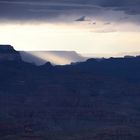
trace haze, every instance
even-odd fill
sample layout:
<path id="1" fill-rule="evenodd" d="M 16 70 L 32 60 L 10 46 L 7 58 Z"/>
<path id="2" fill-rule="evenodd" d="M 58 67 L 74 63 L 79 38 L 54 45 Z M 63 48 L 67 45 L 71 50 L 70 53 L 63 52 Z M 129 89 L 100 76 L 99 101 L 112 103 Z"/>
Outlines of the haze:
<path id="1" fill-rule="evenodd" d="M 128 0 L 122 1 L 107 1 L 103 0 L 95 1 L 84 1 L 80 0 L 76 2 L 72 1 L 62 1 L 64 0 L 56 1 L 54 0 L 51 2 L 47 0 L 42 0 L 39 2 L 22 0 L 24 1 L 4 1 L 0 0 L 0 44 L 10 44 L 14 46 L 18 50 L 22 50 L 26 51 L 31 50 L 53 50 L 76 51 L 82 54 L 99 54 L 99 56 L 103 54 L 110 56 L 120 53 L 131 53 L 140 52 L 140 20 L 139 22 L 140 14 L 139 9 L 140 3 L 136 0 L 132 1 Z"/>

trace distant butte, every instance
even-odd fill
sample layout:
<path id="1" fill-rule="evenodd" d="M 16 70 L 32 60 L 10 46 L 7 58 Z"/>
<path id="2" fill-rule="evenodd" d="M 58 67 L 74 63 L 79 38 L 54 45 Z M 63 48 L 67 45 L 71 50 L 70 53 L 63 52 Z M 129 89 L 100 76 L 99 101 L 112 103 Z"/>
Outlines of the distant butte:
<path id="1" fill-rule="evenodd" d="M 21 57 L 19 52 L 15 50 L 13 46 L 9 45 L 0 45 L 0 61 L 7 61 L 5 60 L 12 61 L 21 61 Z"/>

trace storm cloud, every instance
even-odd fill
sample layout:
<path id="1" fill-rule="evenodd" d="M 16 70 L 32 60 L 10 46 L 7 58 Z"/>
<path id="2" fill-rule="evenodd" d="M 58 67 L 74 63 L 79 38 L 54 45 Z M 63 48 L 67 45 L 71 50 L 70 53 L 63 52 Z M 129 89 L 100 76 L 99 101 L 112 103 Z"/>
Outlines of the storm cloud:
<path id="1" fill-rule="evenodd" d="M 38 21 L 42 20 L 49 21 L 61 21 L 59 20 L 68 21 L 73 21 L 76 17 L 77 19 L 79 18 L 83 16 L 83 15 L 91 17 L 99 17 L 105 19 L 109 16 L 108 20 L 115 20 L 114 15 L 118 19 L 122 19 L 127 16 L 129 20 L 129 16 L 130 16 L 130 20 L 134 21 L 139 22 L 140 12 L 140 1 L 138 0 L 87 0 L 39 0 L 41 1 L 33 0 L 12 0 L 14 1 L 8 0 L 0 0 L 0 20 L 3 21 L 9 20 L 14 21 L 26 21 L 33 20 Z M 112 13 L 111 12 L 113 13 L 108 15 L 108 13 Z"/>

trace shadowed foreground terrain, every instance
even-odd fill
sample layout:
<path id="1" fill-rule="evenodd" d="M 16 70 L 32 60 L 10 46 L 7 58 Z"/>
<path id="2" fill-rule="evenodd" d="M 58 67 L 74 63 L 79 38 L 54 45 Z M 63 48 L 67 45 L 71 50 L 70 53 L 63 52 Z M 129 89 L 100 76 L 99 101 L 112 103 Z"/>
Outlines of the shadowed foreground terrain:
<path id="1" fill-rule="evenodd" d="M 122 58 L 114 58 L 97 60 L 95 59 L 90 59 L 85 62 L 77 63 L 71 65 L 61 66 L 52 66 L 49 62 L 42 66 L 38 66 L 28 63 L 22 61 L 19 52 L 15 51 L 11 46 L 0 46 L 0 140 L 139 140 L 140 138 L 140 63 L 140 56 L 129 58 L 130 57 Z"/>

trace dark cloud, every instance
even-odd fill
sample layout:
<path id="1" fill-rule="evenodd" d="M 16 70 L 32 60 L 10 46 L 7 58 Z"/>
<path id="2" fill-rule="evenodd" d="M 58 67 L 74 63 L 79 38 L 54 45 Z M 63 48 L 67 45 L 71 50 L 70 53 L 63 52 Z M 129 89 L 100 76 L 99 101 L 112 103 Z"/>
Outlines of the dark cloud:
<path id="1" fill-rule="evenodd" d="M 75 20 L 76 21 L 86 21 L 86 17 L 84 16 L 81 17 Z"/>
<path id="2" fill-rule="evenodd" d="M 102 16 L 104 12 L 105 11 L 109 10 L 118 11 L 122 11 L 127 15 L 136 16 L 136 19 L 140 14 L 140 0 L 39 0 L 41 1 L 33 0 L 12 0 L 14 1 L 8 0 L 0 0 L 0 19 L 3 20 L 49 20 L 53 19 L 58 20 L 59 17 L 63 16 L 70 17 L 68 16 L 73 16 L 78 17 L 83 15 L 90 16 Z M 112 18 L 113 20 L 113 17 L 109 17 Z"/>
<path id="3" fill-rule="evenodd" d="M 75 20 L 76 21 L 81 22 L 86 21 L 90 21 L 89 18 L 88 20 L 86 16 L 83 16 Z"/>

